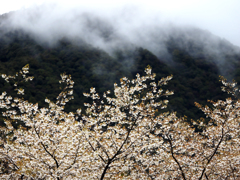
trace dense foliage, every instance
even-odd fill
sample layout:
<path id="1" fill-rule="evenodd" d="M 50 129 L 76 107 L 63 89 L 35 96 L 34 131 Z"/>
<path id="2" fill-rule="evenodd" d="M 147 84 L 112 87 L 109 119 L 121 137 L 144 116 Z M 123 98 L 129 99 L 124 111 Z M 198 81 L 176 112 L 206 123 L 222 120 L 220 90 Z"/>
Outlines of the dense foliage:
<path id="1" fill-rule="evenodd" d="M 40 108 L 35 104 L 30 102 L 21 97 L 11 96 L 3 91 L 0 97 L 0 107 L 4 110 L 3 114 L 6 127 L 1 127 L 0 156 L 0 178 L 6 179 L 124 179 L 240 179 L 240 156 L 239 152 L 240 120 L 240 103 L 238 96 L 240 91 L 236 86 L 236 82 L 228 83 L 225 78 L 220 78 L 223 85 L 222 90 L 233 96 L 224 100 L 210 101 L 211 106 L 203 106 L 198 103 L 195 104 L 211 119 L 206 126 L 200 119 L 191 126 L 182 118 L 177 117 L 176 113 L 162 112 L 168 105 L 167 97 L 174 93 L 165 87 L 172 78 L 172 75 L 155 82 L 156 74 L 151 73 L 152 69 L 148 66 L 143 77 L 138 74 L 131 80 L 125 77 L 120 80 L 120 84 L 114 84 L 114 96 L 108 91 L 99 96 L 94 87 L 90 89 L 90 93 L 83 94 L 91 99 L 91 103 L 85 103 L 87 113 L 81 114 L 80 108 L 75 112 L 66 112 L 64 108 L 66 104 L 73 99 L 73 87 L 74 83 L 70 75 L 62 74 L 59 83 L 65 85 L 55 102 L 45 98 L 48 107 Z M 25 91 L 21 86 L 21 82 L 33 81 L 33 77 L 28 75 L 28 64 L 13 76 L 2 74 L 2 78 L 8 83 L 12 83 L 18 95 L 23 96 Z M 15 130 L 11 123 L 16 120 L 24 122 L 22 126 Z M 202 131 L 196 132 L 193 125 Z"/>
<path id="2" fill-rule="evenodd" d="M 171 38 L 165 43 L 172 60 L 166 61 L 164 56 L 161 58 L 156 57 L 153 53 L 146 49 L 140 48 L 120 50 L 116 50 L 110 54 L 100 49 L 92 47 L 91 45 L 81 42 L 73 42 L 66 39 L 63 39 L 54 45 L 40 44 L 34 40 L 31 36 L 23 31 L 17 30 L 1 34 L 0 41 L 0 72 L 3 73 L 13 74 L 26 64 L 30 64 L 31 68 L 31 75 L 38 78 L 34 80 L 32 84 L 25 84 L 26 88 L 25 97 L 34 103 L 38 102 L 40 107 L 45 107 L 48 105 L 43 101 L 47 97 L 52 101 L 60 91 L 58 84 L 58 78 L 60 73 L 64 72 L 71 74 L 77 85 L 74 88 L 74 99 L 66 107 L 66 111 L 72 111 L 79 107 L 86 109 L 81 105 L 88 100 L 82 94 L 87 91 L 90 87 L 95 87 L 101 93 L 109 89 L 113 90 L 113 83 L 118 82 L 120 78 L 124 76 L 132 79 L 138 71 L 143 76 L 143 69 L 148 65 L 150 65 L 158 78 L 172 74 L 174 78 L 167 87 L 175 91 L 175 96 L 170 97 L 170 102 L 167 111 L 177 111 L 179 116 L 186 115 L 189 119 L 197 119 L 203 115 L 194 105 L 195 101 L 205 104 L 205 99 L 210 99 L 214 100 L 226 97 L 220 90 L 219 74 L 223 73 L 223 75 L 229 78 L 234 78 L 238 82 L 240 78 L 240 55 L 236 53 L 220 55 L 226 60 L 220 66 L 213 60 L 219 57 L 204 54 L 204 49 L 189 41 L 183 43 L 184 39 Z M 0 80 L 0 90 L 3 91 L 7 90 L 9 93 L 13 92 L 12 87 L 2 80 Z M 185 48 L 180 44 L 187 44 Z M 219 71 L 224 68 L 226 71 Z M 0 124 L 3 125 L 2 119 Z"/>

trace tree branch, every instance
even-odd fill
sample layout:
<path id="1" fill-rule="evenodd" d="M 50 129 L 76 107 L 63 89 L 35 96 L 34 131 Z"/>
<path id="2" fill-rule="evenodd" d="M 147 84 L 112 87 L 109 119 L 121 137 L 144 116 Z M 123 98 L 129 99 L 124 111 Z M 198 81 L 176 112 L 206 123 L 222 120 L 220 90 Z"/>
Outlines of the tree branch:
<path id="1" fill-rule="evenodd" d="M 168 141 L 170 144 L 170 151 L 172 156 L 174 160 L 177 164 L 181 172 L 181 174 L 184 180 L 186 180 L 186 178 L 182 168 L 180 164 L 174 155 L 173 149 L 173 145 L 170 137 L 167 135 L 168 139 Z"/>
<path id="2" fill-rule="evenodd" d="M 201 175 L 199 179 L 200 180 L 202 179 L 208 165 L 209 164 L 216 153 L 220 145 L 223 140 L 224 134 L 224 129 L 222 126 L 222 132 L 221 137 L 214 151 L 208 160 L 207 163 L 202 171 Z"/>

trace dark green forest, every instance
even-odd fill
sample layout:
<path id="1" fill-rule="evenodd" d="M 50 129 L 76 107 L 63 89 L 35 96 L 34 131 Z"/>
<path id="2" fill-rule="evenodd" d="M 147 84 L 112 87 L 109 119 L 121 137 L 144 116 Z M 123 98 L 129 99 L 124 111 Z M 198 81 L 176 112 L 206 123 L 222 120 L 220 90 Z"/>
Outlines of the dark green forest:
<path id="1" fill-rule="evenodd" d="M 38 102 L 40 107 L 45 106 L 44 99 L 48 98 L 53 101 L 61 91 L 61 87 L 59 83 L 61 73 L 65 72 L 71 75 L 75 83 L 74 88 L 74 99 L 66 107 L 66 111 L 74 111 L 79 108 L 84 109 L 83 103 L 88 100 L 83 96 L 83 92 L 88 92 L 91 87 L 95 87 L 100 94 L 108 90 L 113 90 L 113 83 L 119 83 L 119 79 L 123 77 L 134 78 L 137 73 L 143 74 L 146 67 L 150 65 L 156 75 L 157 80 L 172 74 L 173 78 L 168 85 L 167 88 L 174 91 L 174 95 L 168 98 L 170 102 L 167 111 L 177 111 L 178 115 L 182 116 L 186 115 L 188 120 L 193 119 L 195 120 L 203 116 L 202 112 L 194 106 L 194 102 L 198 102 L 202 104 L 206 104 L 208 99 L 212 100 L 223 99 L 228 95 L 221 91 L 221 82 L 219 82 L 219 75 L 223 75 L 230 80 L 234 78 L 238 82 L 240 82 L 240 54 L 230 50 L 234 47 L 222 42 L 219 47 L 224 49 L 228 48 L 230 53 L 222 53 L 221 58 L 225 60 L 218 63 L 217 55 L 204 53 L 203 45 L 193 42 L 177 37 L 170 38 L 165 42 L 168 52 L 171 56 L 171 61 L 167 61 L 162 57 L 158 57 L 149 50 L 141 47 L 127 50 L 116 50 L 110 54 L 102 49 L 98 48 L 86 43 L 78 44 L 72 42 L 66 38 L 62 38 L 56 45 L 52 46 L 36 42 L 32 37 L 23 31 L 17 30 L 5 33 L 1 33 L 0 40 L 0 72 L 11 75 L 18 71 L 28 63 L 30 66 L 30 75 L 34 75 L 34 80 L 29 83 L 20 84 L 25 90 L 25 99 L 34 103 Z M 0 79 L 0 92 L 6 91 L 10 93 L 14 93 L 13 88 L 2 79 Z M 186 46 L 182 47 L 179 41 L 185 41 Z M 3 125 L 3 120 L 0 124 Z"/>

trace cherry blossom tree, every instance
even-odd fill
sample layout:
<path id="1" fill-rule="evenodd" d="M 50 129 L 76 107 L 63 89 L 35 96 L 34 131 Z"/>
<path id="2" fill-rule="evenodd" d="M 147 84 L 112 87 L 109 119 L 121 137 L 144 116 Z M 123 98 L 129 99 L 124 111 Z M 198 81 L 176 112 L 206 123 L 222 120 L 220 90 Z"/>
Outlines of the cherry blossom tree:
<path id="1" fill-rule="evenodd" d="M 3 179 L 61 179 L 65 177 L 73 179 L 81 176 L 82 163 L 81 162 L 86 153 L 84 143 L 84 131 L 81 122 L 78 122 L 77 119 L 80 113 L 80 109 L 75 113 L 68 113 L 64 111 L 64 106 L 72 97 L 73 89 L 73 82 L 69 76 L 62 74 L 60 83 L 66 83 L 66 88 L 58 95 L 56 104 L 47 99 L 46 100 L 50 107 L 38 109 L 38 104 L 33 104 L 21 98 L 15 98 L 8 96 L 4 91 L 0 97 L 0 100 L 1 107 L 8 110 L 2 114 L 5 118 L 6 128 L 1 128 L 7 138 L 1 140 L 1 146 L 0 157 L 2 161 L 8 163 L 8 169 L 0 168 L 8 174 L 2 172 L 0 176 Z M 14 76 L 1 75 L 6 81 L 15 80 L 18 75 L 22 75 L 23 81 L 27 81 L 32 79 L 32 77 L 27 77 L 28 70 L 28 66 L 25 66 L 20 72 Z M 11 120 L 20 120 L 26 125 L 17 129 L 14 129 L 11 124 Z M 24 89 L 16 89 L 19 93 L 23 93 Z M 16 88 L 19 83 L 15 83 Z M 18 110 L 13 110 L 14 106 Z"/>
<path id="2" fill-rule="evenodd" d="M 197 103 L 196 104 L 206 115 L 209 120 L 208 124 L 203 124 L 203 119 L 198 120 L 198 122 L 193 122 L 193 124 L 203 131 L 201 132 L 197 132 L 191 127 L 185 123 L 184 119 L 178 118 L 171 119 L 167 118 L 164 118 L 159 129 L 156 130 L 154 134 L 163 139 L 166 143 L 160 144 L 159 149 L 163 152 L 167 154 L 165 159 L 162 161 L 160 166 L 154 166 L 154 170 L 153 173 L 159 173 L 155 178 L 164 179 L 240 179 L 240 148 L 239 140 L 240 134 L 240 109 L 239 90 L 236 86 L 236 82 L 229 83 L 221 76 L 221 80 L 223 84 L 222 90 L 234 96 L 225 100 L 209 101 L 212 105 L 210 106 L 203 106 Z"/>
<path id="3" fill-rule="evenodd" d="M 86 128 L 90 130 L 87 136 L 88 143 L 91 147 L 90 149 L 95 156 L 90 159 L 91 163 L 90 169 L 93 169 L 99 179 L 107 178 L 108 179 L 130 178 L 135 179 L 151 177 L 146 172 L 151 162 L 158 157 L 147 158 L 148 154 L 151 154 L 151 151 L 155 151 L 155 147 L 162 141 L 155 137 L 153 134 L 154 129 L 158 126 L 161 121 L 169 116 L 167 113 L 156 116 L 156 113 L 160 108 L 163 109 L 167 107 L 168 100 L 164 100 L 164 97 L 174 94 L 168 90 L 165 91 L 161 88 L 173 77 L 171 76 L 161 79 L 157 84 L 155 81 L 155 74 L 151 74 L 151 68 L 149 67 L 145 69 L 146 75 L 141 77 L 137 74 L 136 79 L 130 80 L 125 77 L 121 79 L 120 86 L 116 84 L 114 86 L 114 98 L 109 97 L 110 91 L 104 93 L 102 98 L 97 94 L 94 88 L 91 88 L 90 93 L 83 94 L 93 100 L 92 104 L 85 104 L 87 107 L 86 115 L 82 117 L 86 122 Z"/>
<path id="4" fill-rule="evenodd" d="M 38 108 L 38 104 L 33 104 L 20 97 L 11 97 L 4 91 L 0 97 L 0 107 L 7 110 L 3 112 L 6 126 L 1 128 L 0 155 L 0 178 L 5 179 L 236 179 L 240 179 L 239 165 L 240 161 L 239 150 L 239 114 L 240 102 L 238 98 L 239 91 L 235 82 L 229 83 L 222 77 L 223 90 L 233 95 L 233 98 L 211 102 L 212 106 L 205 106 L 195 103 L 206 115 L 209 120 L 208 124 L 203 124 L 202 118 L 192 123 L 203 131 L 198 132 L 186 122 L 185 117 L 177 117 L 175 112 L 161 112 L 161 109 L 165 109 L 168 103 L 167 96 L 174 94 L 169 90 L 164 90 L 164 86 L 172 79 L 171 75 L 156 82 L 150 67 L 146 67 L 144 77 L 137 74 L 135 79 L 131 80 L 125 77 L 121 79 L 119 85 L 114 84 L 114 95 L 108 91 L 101 96 L 96 92 L 95 88 L 91 88 L 89 93 L 83 94 L 91 99 L 91 103 L 85 103 L 86 113 L 81 114 L 80 108 L 75 112 L 66 112 L 64 108 L 65 104 L 72 99 L 74 83 L 69 75 L 62 74 L 60 83 L 67 84 L 54 103 L 46 98 L 49 108 Z M 18 87 L 20 81 L 28 81 L 34 79 L 28 75 L 28 64 L 20 72 L 13 76 L 1 75 L 7 82 L 12 81 L 18 94 L 24 94 L 24 89 Z M 10 123 L 15 120 L 24 122 L 24 126 L 14 129 Z"/>

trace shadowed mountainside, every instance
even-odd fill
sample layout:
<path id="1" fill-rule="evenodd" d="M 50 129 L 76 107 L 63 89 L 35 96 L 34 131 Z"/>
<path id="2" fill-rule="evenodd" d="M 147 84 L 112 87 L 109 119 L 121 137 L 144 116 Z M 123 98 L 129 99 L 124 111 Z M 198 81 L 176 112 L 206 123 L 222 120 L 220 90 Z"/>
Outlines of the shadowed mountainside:
<path id="1" fill-rule="evenodd" d="M 155 44 L 159 41 L 159 46 L 165 45 L 166 52 L 162 55 L 152 51 L 144 47 L 128 44 L 124 48 L 114 49 L 110 53 L 100 47 L 98 48 L 80 39 L 73 41 L 66 37 L 58 41 L 54 46 L 37 42 L 32 35 L 20 29 L 16 30 L 6 30 L 1 25 L 0 34 L 0 73 L 12 74 L 18 71 L 26 64 L 30 64 L 30 74 L 35 77 L 32 83 L 24 84 L 26 92 L 25 98 L 32 102 L 39 102 L 40 107 L 45 105 L 44 100 L 46 96 L 53 101 L 60 91 L 58 82 L 60 78 L 59 75 L 64 72 L 71 75 L 75 82 L 74 91 L 74 98 L 65 109 L 71 111 L 75 110 L 80 107 L 84 109 L 83 102 L 88 101 L 82 96 L 83 92 L 88 92 L 90 87 L 95 87 L 100 94 L 109 89 L 112 90 L 114 82 L 119 83 L 119 79 L 122 77 L 134 78 L 137 73 L 143 74 L 146 66 L 149 64 L 157 75 L 156 79 L 173 74 L 173 78 L 167 87 L 175 92 L 174 96 L 169 97 L 170 102 L 167 110 L 172 111 L 177 111 L 179 116 L 185 115 L 190 119 L 196 119 L 203 115 L 194 105 L 195 101 L 206 105 L 207 99 L 215 100 L 225 98 L 226 94 L 222 93 L 220 88 L 219 75 L 223 75 L 227 78 L 233 78 L 240 83 L 240 57 L 239 48 L 232 45 L 228 42 L 200 29 L 171 29 L 171 35 L 164 39 L 164 41 L 156 39 Z M 13 89 L 0 78 L 0 88 L 1 92 L 5 91 L 13 93 Z M 197 33 L 199 38 L 193 38 Z M 94 25 L 93 28 L 98 28 Z"/>

